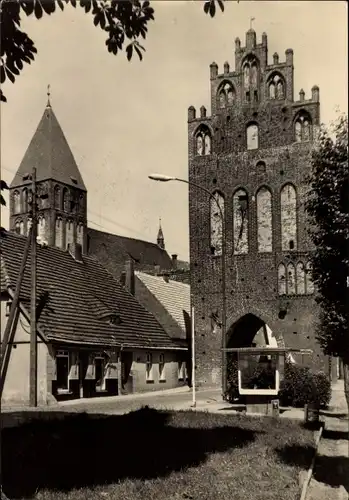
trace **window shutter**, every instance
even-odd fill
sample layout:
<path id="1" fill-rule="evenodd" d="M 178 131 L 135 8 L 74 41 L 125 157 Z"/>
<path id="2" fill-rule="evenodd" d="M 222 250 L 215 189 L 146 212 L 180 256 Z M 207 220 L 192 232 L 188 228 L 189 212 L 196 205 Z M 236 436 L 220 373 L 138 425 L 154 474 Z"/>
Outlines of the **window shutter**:
<path id="1" fill-rule="evenodd" d="M 72 352 L 70 356 L 70 366 L 69 379 L 72 380 L 77 380 L 79 377 L 79 370 L 78 357 L 78 353 L 74 352 Z"/>
<path id="2" fill-rule="evenodd" d="M 106 371 L 105 378 L 112 379 L 117 379 L 118 377 L 118 364 L 117 353 L 111 351 L 109 360 L 106 366 Z"/>
<path id="3" fill-rule="evenodd" d="M 95 370 L 94 359 L 94 355 L 90 354 L 88 360 L 88 366 L 85 379 L 95 379 Z"/>

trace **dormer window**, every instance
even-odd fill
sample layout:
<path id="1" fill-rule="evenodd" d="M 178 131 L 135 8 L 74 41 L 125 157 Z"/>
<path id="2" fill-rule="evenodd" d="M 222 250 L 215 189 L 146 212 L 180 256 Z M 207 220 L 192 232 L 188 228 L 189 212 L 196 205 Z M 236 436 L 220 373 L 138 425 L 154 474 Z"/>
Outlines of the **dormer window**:
<path id="1" fill-rule="evenodd" d="M 109 323 L 112 325 L 117 325 L 121 323 L 121 319 L 119 314 L 111 314 L 109 317 Z"/>
<path id="2" fill-rule="evenodd" d="M 70 176 L 71 181 L 75 184 L 79 183 L 78 182 L 76 178 L 72 176 Z"/>

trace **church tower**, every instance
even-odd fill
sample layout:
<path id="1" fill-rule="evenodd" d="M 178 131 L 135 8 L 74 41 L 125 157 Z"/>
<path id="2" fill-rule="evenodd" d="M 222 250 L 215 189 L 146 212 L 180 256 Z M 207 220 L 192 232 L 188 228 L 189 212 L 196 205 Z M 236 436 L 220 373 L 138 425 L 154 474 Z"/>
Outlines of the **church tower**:
<path id="1" fill-rule="evenodd" d="M 161 225 L 161 218 L 159 221 L 159 228 L 157 238 L 157 245 L 163 250 L 165 250 L 165 244 L 164 237 Z"/>
<path id="2" fill-rule="evenodd" d="M 319 87 L 313 86 L 307 97 L 301 89 L 298 98 L 294 98 L 294 57 L 292 49 L 287 49 L 282 59 L 276 52 L 269 58 L 267 35 L 263 32 L 260 43 L 253 28 L 247 30 L 244 47 L 239 38 L 235 40 L 235 69 L 225 62 L 220 72 L 215 61 L 210 66 L 211 116 L 202 105 L 198 114 L 193 106 L 188 108 L 189 202 L 191 292 L 196 314 L 198 383 L 205 385 L 222 385 L 224 362 L 222 347 L 234 348 L 249 347 L 256 343 L 256 334 L 264 328 L 268 333 L 271 345 L 296 349 L 311 349 L 314 354 L 307 356 L 295 355 L 296 361 L 321 369 L 327 369 L 327 360 L 322 354 L 315 337 L 318 312 L 311 275 L 310 253 L 313 247 L 309 237 L 304 203 L 308 188 L 307 179 L 311 166 L 311 152 L 320 126 L 320 110 Z M 207 190 L 197 189 L 196 184 Z"/>
<path id="3" fill-rule="evenodd" d="M 54 246 L 66 251 L 74 243 L 81 244 L 83 253 L 86 253 L 87 221 L 87 191 L 73 155 L 51 105 L 48 92 L 48 101 L 40 122 L 22 160 L 15 176 L 10 186 L 10 230 L 27 235 L 32 222 L 30 212 L 31 180 L 27 177 L 32 174 L 32 169 L 36 167 L 37 193 L 37 211 L 38 237 L 42 241 L 46 241 L 49 246 Z"/>

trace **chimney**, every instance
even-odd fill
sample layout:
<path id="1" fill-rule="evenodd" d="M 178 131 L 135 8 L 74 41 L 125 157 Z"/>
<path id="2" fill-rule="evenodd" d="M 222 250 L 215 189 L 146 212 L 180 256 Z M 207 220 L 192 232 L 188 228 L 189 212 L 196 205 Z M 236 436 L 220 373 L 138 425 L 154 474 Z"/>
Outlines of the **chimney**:
<path id="1" fill-rule="evenodd" d="M 177 254 L 173 254 L 171 255 L 172 261 L 172 269 L 175 270 L 177 269 L 177 256 L 178 258 Z"/>
<path id="2" fill-rule="evenodd" d="M 70 255 L 74 258 L 74 260 L 80 263 L 83 263 L 82 254 L 82 245 L 76 242 L 75 242 L 70 245 L 69 250 Z"/>
<path id="3" fill-rule="evenodd" d="M 135 295 L 135 280 L 134 267 L 134 263 L 132 259 L 128 259 L 125 266 L 126 270 L 125 275 L 125 288 L 133 295 Z"/>

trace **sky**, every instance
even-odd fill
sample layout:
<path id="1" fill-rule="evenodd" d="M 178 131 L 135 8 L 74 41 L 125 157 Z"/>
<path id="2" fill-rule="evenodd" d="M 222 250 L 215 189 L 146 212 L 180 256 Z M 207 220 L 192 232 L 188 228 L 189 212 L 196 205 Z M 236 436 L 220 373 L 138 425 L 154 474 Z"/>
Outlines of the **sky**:
<path id="1" fill-rule="evenodd" d="M 220 73 L 226 60 L 234 69 L 234 39 L 240 37 L 243 47 L 251 16 L 259 44 L 263 31 L 268 35 L 269 63 L 275 50 L 284 61 L 286 48 L 294 48 L 295 100 L 302 87 L 308 99 L 314 83 L 320 87 L 321 121 L 327 125 L 336 118 L 337 110 L 348 112 L 348 61 L 347 4 L 343 1 L 254 1 L 226 2 L 224 14 L 219 11 L 213 20 L 204 13 L 202 1 L 159 0 L 151 3 L 155 10 L 155 21 L 150 23 L 148 36 L 144 44 L 146 52 L 141 63 L 136 56 L 129 63 L 124 52 L 116 56 L 109 54 L 105 45 L 105 34 L 93 25 L 92 17 L 79 8 L 66 7 L 65 11 L 37 20 L 33 17 L 23 18 L 22 26 L 34 41 L 38 50 L 35 62 L 26 66 L 14 84 L 6 82 L 2 88 L 9 101 L 1 106 L 1 179 L 11 181 L 40 120 L 47 102 L 47 85 L 51 84 L 51 104 L 71 148 L 88 190 L 88 223 L 90 227 L 113 233 L 155 242 L 161 217 L 167 252 L 177 253 L 180 259 L 187 260 L 189 252 L 188 221 L 188 192 L 185 183 L 160 183 L 149 180 L 148 175 L 155 172 L 188 179 L 187 142 L 187 108 L 193 104 L 198 110 L 202 104 L 210 111 L 209 64 L 216 60 Z M 2 210 L 2 225 L 8 228 L 8 208 Z"/>

